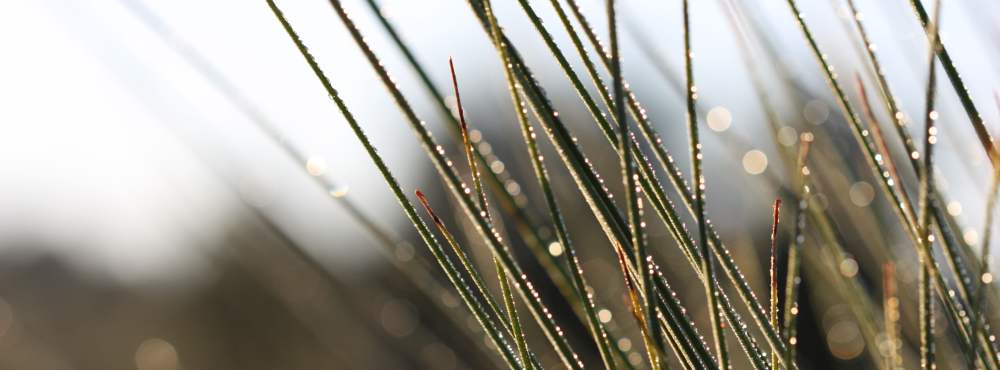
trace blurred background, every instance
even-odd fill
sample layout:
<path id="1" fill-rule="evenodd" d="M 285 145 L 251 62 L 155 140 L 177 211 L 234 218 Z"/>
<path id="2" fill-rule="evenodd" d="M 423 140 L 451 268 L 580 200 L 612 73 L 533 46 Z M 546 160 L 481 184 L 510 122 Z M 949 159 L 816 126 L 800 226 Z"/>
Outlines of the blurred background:
<path id="1" fill-rule="evenodd" d="M 502 367 L 475 322 L 453 292 L 349 128 L 263 1 L 7 0 L 0 17 L 0 173 L 0 369 L 477 369 Z M 888 257 L 897 262 L 901 295 L 912 298 L 916 256 L 869 170 L 785 2 L 735 1 L 760 36 L 751 70 L 722 1 L 692 2 L 692 27 L 705 155 L 709 216 L 759 297 L 766 297 L 771 203 L 790 182 L 780 151 L 797 146 L 801 133 L 815 133 L 815 193 L 832 218 L 847 258 L 825 256 L 810 238 L 805 258 L 863 282 L 862 289 L 881 303 L 881 267 Z M 514 189 L 539 216 L 546 212 L 511 109 L 501 64 L 467 3 L 459 0 L 381 0 L 376 7 L 395 26 L 454 110 L 447 60 L 454 57 L 467 118 L 499 158 L 490 169 L 510 175 Z M 286 0 L 279 3 L 408 193 L 420 187 L 487 273 L 492 270 L 490 256 L 448 194 L 392 100 L 330 6 L 321 0 Z M 624 74 L 683 170 L 688 171 L 685 111 L 680 1 L 624 0 L 620 4 Z M 962 238 L 978 252 L 990 176 L 989 163 L 950 85 L 942 76 L 939 89 L 941 143 L 937 152 L 938 188 L 948 194 L 947 211 L 961 222 Z M 992 93 L 1000 81 L 1000 3 L 986 0 L 955 0 L 942 3 L 942 37 L 991 131 L 999 120 Z M 802 368 L 876 368 L 862 334 L 842 300 L 828 290 L 822 272 L 817 267 L 804 273 L 799 343 Z M 927 40 L 907 0 L 857 1 L 902 110 L 911 118 L 923 115 Z M 551 160 L 549 166 L 586 272 L 602 303 L 601 319 L 623 334 L 617 346 L 638 356 L 642 343 L 623 298 L 621 276 L 607 242 L 564 167 Z M 580 103 L 571 85 L 516 2 L 494 1 L 499 19 L 614 192 L 620 192 L 618 159 Z M 343 3 L 414 107 L 457 163 L 462 148 L 446 128 L 445 118 L 364 0 L 348 0 Z M 799 6 L 855 101 L 854 74 L 859 73 L 874 97 L 875 85 L 844 0 L 805 0 Z M 659 224 L 650 228 L 650 242 L 702 333 L 708 333 L 702 288 L 666 230 Z M 600 363 L 586 332 L 549 285 L 538 285 L 590 367 Z M 583 67 L 548 1 L 531 1 L 579 72 Z M 774 137 L 752 81 L 756 73 L 787 125 Z M 603 0 L 579 0 L 602 39 L 607 31 Z M 785 202 L 780 241 L 790 240 L 794 202 Z M 941 358 L 943 368 L 961 367 L 961 354 Z M 529 324 L 529 341 L 544 349 L 544 338 Z M 559 369 L 556 355 L 540 350 L 542 363 Z M 903 305 L 903 323 L 915 316 L 915 307 Z M 527 264 L 529 274 L 540 281 L 541 267 Z M 514 242 L 514 253 L 529 260 L 530 253 Z M 916 194 L 916 178 L 908 171 L 903 176 Z M 910 347 L 917 330 L 902 326 Z M 357 209 L 375 225 L 358 222 Z M 750 368 L 741 354 L 734 366 Z M 541 150 L 556 159 L 548 141 Z"/>

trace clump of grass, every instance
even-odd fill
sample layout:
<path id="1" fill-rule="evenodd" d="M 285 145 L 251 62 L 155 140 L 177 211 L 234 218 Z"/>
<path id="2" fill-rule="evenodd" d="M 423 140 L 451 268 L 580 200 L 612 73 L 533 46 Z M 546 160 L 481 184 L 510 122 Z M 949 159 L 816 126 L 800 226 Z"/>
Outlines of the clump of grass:
<path id="1" fill-rule="evenodd" d="M 592 287 L 588 286 L 551 178 L 541 157 L 530 111 L 571 176 L 578 195 L 605 234 L 623 280 L 629 310 L 633 313 L 649 367 L 658 370 L 676 362 L 686 369 L 731 368 L 734 361 L 726 345 L 727 329 L 735 335 L 751 367 L 758 369 L 798 369 L 796 317 L 799 310 L 800 260 L 816 252 L 802 247 L 813 237 L 839 260 L 832 262 L 834 275 L 809 270 L 844 296 L 869 342 L 880 329 L 892 346 L 900 342 L 892 309 L 897 303 L 894 268 L 884 269 L 882 329 L 876 319 L 879 314 L 855 276 L 842 272 L 846 259 L 831 213 L 815 208 L 807 156 L 812 140 L 826 140 L 811 133 L 803 134 L 798 153 L 784 152 L 791 177 L 786 195 L 798 204 L 788 255 L 783 306 L 778 298 L 778 247 L 780 198 L 774 202 L 772 219 L 767 301 L 758 300 L 706 214 L 703 143 L 699 131 L 688 0 L 682 1 L 686 117 L 692 176 L 685 178 L 666 149 L 637 98 L 628 88 L 622 70 L 615 1 L 607 1 L 609 48 L 605 48 L 574 0 L 567 0 L 570 11 L 611 76 L 611 89 L 605 85 L 576 28 L 558 0 L 550 1 L 600 96 L 594 100 L 528 0 L 519 0 L 519 4 L 568 79 L 589 115 L 618 155 L 625 201 L 617 204 L 589 159 L 601 154 L 584 150 L 496 18 L 489 0 L 467 1 L 500 58 L 515 115 L 536 181 L 545 200 L 548 217 L 536 217 L 531 209 L 503 189 L 503 179 L 488 170 L 485 183 L 478 167 L 487 158 L 470 137 L 453 62 L 450 66 L 458 117 L 446 114 L 460 140 L 472 180 L 472 188 L 462 182 L 457 170 L 375 54 L 338 0 L 330 1 L 336 13 L 403 114 L 441 178 L 492 255 L 503 304 L 502 311 L 484 285 L 479 272 L 421 191 L 415 194 L 451 249 L 446 251 L 420 218 L 362 129 L 273 1 L 267 3 L 350 125 L 426 245 L 507 366 L 513 369 L 543 369 L 536 353 L 551 350 L 564 368 L 583 369 L 585 364 L 546 305 L 505 239 L 519 240 L 533 249 L 535 262 L 544 267 L 543 279 L 554 284 L 590 335 L 585 342 L 592 344 L 605 369 L 638 367 L 620 344 L 629 334 L 613 335 L 599 316 Z M 954 334 L 950 336 L 962 349 L 970 366 L 998 367 L 983 308 L 987 281 L 991 213 L 988 217 L 979 261 L 965 262 L 968 246 L 957 241 L 955 223 L 935 205 L 943 198 L 933 184 L 935 56 L 957 90 L 962 85 L 954 65 L 937 39 L 938 21 L 929 22 L 918 0 L 912 3 L 931 41 L 925 117 L 927 134 L 923 154 L 916 151 L 904 130 L 898 105 L 873 51 L 866 54 L 877 73 L 875 81 L 920 180 L 919 205 L 913 207 L 861 80 L 857 77 L 865 120 L 858 114 L 794 1 L 787 2 L 865 158 L 863 166 L 876 178 L 896 221 L 891 223 L 902 229 L 919 257 L 920 359 L 922 368 L 934 368 L 933 293 L 941 301 Z M 645 237 L 643 207 L 648 202 L 704 288 L 714 351 L 709 350 L 661 269 L 662 257 Z M 419 62 L 383 16 L 379 19 L 439 105 L 445 100 Z M 550 348 L 530 348 L 516 309 L 513 293 L 517 291 Z M 967 92 L 958 95 L 992 161 L 997 152 Z M 745 325 L 716 275 L 716 260 L 753 319 L 755 327 Z M 544 225 L 556 230 L 554 239 L 566 256 L 564 262 L 546 254 L 539 231 Z M 931 243 L 935 230 L 943 236 L 943 254 L 952 274 L 938 266 Z M 904 355 L 892 348 L 872 366 L 899 367 Z M 760 95 L 770 117 L 773 138 L 782 127 L 767 95 Z M 509 238 L 495 227 L 505 216 L 520 225 Z M 967 264 L 980 267 L 975 290 L 963 275 Z M 487 202 L 489 190 L 500 200 L 500 212 L 492 215 Z M 682 220 L 688 214 L 694 221 L 697 233 L 690 233 Z M 871 42 L 858 17 L 855 22 L 866 46 Z M 996 190 L 994 179 L 986 212 L 992 211 Z M 658 170 L 669 177 L 671 188 L 660 183 Z M 631 130 L 629 111 L 644 142 Z M 769 351 L 757 347 L 759 335 L 768 343 Z M 598 100 L 611 112 L 610 118 L 603 113 Z M 734 23 L 740 18 L 730 3 Z M 807 225 L 807 219 L 816 223 L 814 232 Z M 684 204 L 679 211 L 671 197 Z M 960 288 L 954 295 L 951 280 Z M 847 2 L 856 13 L 853 0 Z"/>

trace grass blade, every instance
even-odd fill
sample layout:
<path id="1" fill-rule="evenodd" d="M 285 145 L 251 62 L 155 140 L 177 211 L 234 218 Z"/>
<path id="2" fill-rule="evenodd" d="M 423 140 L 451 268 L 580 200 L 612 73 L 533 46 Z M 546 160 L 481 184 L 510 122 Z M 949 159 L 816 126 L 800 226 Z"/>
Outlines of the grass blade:
<path id="1" fill-rule="evenodd" d="M 663 345 L 657 319 L 656 300 L 652 276 L 651 258 L 648 254 L 645 241 L 643 226 L 640 195 L 641 189 L 638 183 L 638 177 L 630 148 L 631 136 L 626 114 L 624 85 L 618 32 L 615 0 L 607 0 L 607 13 L 609 29 L 610 51 L 612 62 L 612 71 L 614 99 L 613 111 L 615 119 L 619 125 L 618 151 L 621 157 L 622 176 L 635 265 L 638 269 L 640 279 L 633 288 L 643 289 L 644 299 L 641 303 L 635 301 L 636 293 L 630 290 L 633 303 L 639 325 L 643 327 L 643 338 L 646 343 L 647 355 L 651 369 L 660 370 L 660 357 L 657 348 Z M 622 268 L 623 273 L 628 273 L 623 263 Z M 640 318 L 638 313 L 644 313 L 644 317 Z M 678 356 L 683 354 L 679 351 Z"/>
<path id="2" fill-rule="evenodd" d="M 708 234 L 705 213 L 705 181 L 702 171 L 703 154 L 698 132 L 698 123 L 696 107 L 697 91 L 693 76 L 693 53 L 691 43 L 690 12 L 688 0 L 683 0 L 682 4 L 686 86 L 686 103 L 687 109 L 686 118 L 689 136 L 689 143 L 692 168 L 692 177 L 694 181 L 694 193 L 695 215 L 698 228 L 698 238 L 701 261 L 701 268 L 705 277 L 704 282 L 705 293 L 707 298 L 715 348 L 720 367 L 724 369 L 730 368 L 730 362 L 727 347 L 725 341 L 724 325 L 719 307 L 713 258 L 708 246 Z"/>
<path id="3" fill-rule="evenodd" d="M 975 105 L 950 56 L 940 39 L 937 28 L 926 35 L 930 43 L 938 45 L 935 53 L 941 62 L 941 66 L 951 83 L 975 131 L 980 142 L 990 159 L 995 171 L 1000 169 L 1000 151 L 986 127 L 985 122 Z M 912 7 L 923 29 L 927 30 L 931 29 L 930 19 L 920 0 L 910 0 Z"/>
<path id="4" fill-rule="evenodd" d="M 492 222 L 487 201 L 486 193 L 484 192 L 476 160 L 474 154 L 474 149 L 469 138 L 468 125 L 466 121 L 453 60 L 449 57 L 449 65 L 461 127 L 463 141 L 467 162 L 470 168 L 475 191 L 478 197 L 478 204 L 482 214 L 488 221 Z M 513 296 L 510 287 L 507 274 L 498 258 L 494 256 L 493 260 L 498 278 L 501 294 L 509 325 L 522 362 L 529 369 L 533 368 L 528 361 L 528 350 L 523 331 L 517 314 Z M 430 213 L 430 208 L 422 198 L 422 202 Z M 439 225 L 444 233 L 443 225 Z"/>
<path id="5" fill-rule="evenodd" d="M 937 141 L 937 129 L 935 124 L 938 114 L 934 107 L 936 87 L 935 50 L 939 47 L 937 28 L 939 24 L 941 0 L 935 1 L 934 23 L 927 26 L 927 32 L 931 35 L 928 50 L 928 74 L 926 91 L 924 116 L 925 124 L 925 135 L 922 172 L 920 178 L 919 219 L 920 241 L 924 252 L 920 255 L 920 259 L 932 258 L 931 247 L 932 242 L 930 230 L 929 200 L 930 190 L 933 185 L 933 148 Z M 936 368 L 934 334 L 934 313 L 931 292 L 930 272 L 926 267 L 922 267 L 918 278 L 920 329 L 920 360 L 921 368 L 925 370 L 931 370 Z M 927 265 L 929 261 L 921 261 L 923 266 Z"/>

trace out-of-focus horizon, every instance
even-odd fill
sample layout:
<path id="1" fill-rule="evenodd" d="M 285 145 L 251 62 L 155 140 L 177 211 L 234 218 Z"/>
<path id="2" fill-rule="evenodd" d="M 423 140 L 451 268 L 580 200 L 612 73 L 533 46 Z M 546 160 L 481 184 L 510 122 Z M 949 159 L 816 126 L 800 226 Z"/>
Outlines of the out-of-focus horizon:
<path id="1" fill-rule="evenodd" d="M 71 283 L 120 304 L 123 322 L 143 322 L 140 312 L 150 311 L 151 325 L 107 334 L 109 347 L 128 347 L 139 369 L 168 369 L 175 342 L 203 343 L 219 353 L 255 348 L 212 344 L 237 342 L 241 320 L 254 321 L 250 313 L 208 334 L 198 332 L 264 290 L 273 292 L 259 302 L 275 321 L 246 329 L 253 339 L 275 330 L 311 351 L 309 356 L 262 356 L 254 368 L 311 366 L 344 360 L 324 357 L 322 348 L 346 345 L 343 338 L 322 333 L 370 325 L 394 338 L 412 335 L 416 321 L 428 322 L 411 296 L 397 299 L 376 239 L 328 197 L 347 195 L 382 227 L 409 241 L 420 255 L 425 249 L 359 143 L 263 1 L 11 0 L 0 15 L 0 103 L 0 296 L 0 353 L 4 352 L 4 337 L 55 316 L 70 332 L 116 325 L 83 308 L 78 318 L 57 310 L 22 313 L 16 304 L 104 307 L 72 294 Z M 778 192 L 760 173 L 780 160 L 724 8 L 716 1 L 694 1 L 691 12 L 700 108 L 707 161 L 708 213 L 759 289 L 767 272 L 756 265 L 767 253 L 768 208 Z M 413 49 L 454 110 L 446 60 L 453 56 L 462 83 L 463 103 L 473 125 L 511 160 L 503 164 L 543 209 L 510 106 L 503 69 L 488 39 L 464 0 L 382 0 L 380 8 Z M 400 113 L 326 0 L 287 0 L 281 6 L 407 191 L 425 189 L 441 208 L 459 209 L 447 195 Z M 685 102 L 670 80 L 683 82 L 680 1 L 621 1 L 623 71 L 671 150 L 687 172 Z M 950 85 L 941 77 L 938 99 L 942 144 L 936 155 L 939 186 L 949 194 L 948 212 L 963 222 L 962 238 L 975 245 L 981 232 L 991 167 Z M 994 135 L 1000 121 L 992 96 L 999 83 L 1000 4 L 985 0 L 943 1 L 941 36 Z M 903 111 L 916 118 L 923 109 L 928 42 L 907 1 L 857 1 Z M 743 2 L 754 12 L 808 104 L 800 108 L 775 98 L 779 108 L 812 126 L 846 124 L 785 2 Z M 497 16 L 586 148 L 609 149 L 565 77 L 515 1 L 495 1 Z M 801 1 L 802 11 L 854 99 L 855 72 L 875 91 L 843 0 Z M 461 150 L 414 73 L 363 2 L 355 0 L 344 3 L 408 98 L 457 161 Z M 320 295 L 320 288 L 291 294 L 280 284 L 317 284 L 322 278 L 296 276 L 294 256 L 232 252 L 244 245 L 268 245 L 272 228 L 303 247 L 344 284 L 337 296 Z M 381 364 L 368 352 L 348 361 L 372 368 L 410 368 L 406 360 L 427 360 L 417 368 L 470 368 L 494 360 L 477 353 L 466 359 L 461 348 L 399 344 Z M 870 174 L 857 171 L 830 179 L 830 208 L 849 218 L 861 207 L 891 213 Z M 283 143 L 301 153 L 309 162 L 293 162 L 202 70 L 210 64 L 279 132 Z M 119 352 L 55 355 L 48 368 L 99 368 Z M 580 75 L 583 68 L 548 1 L 533 1 Z M 601 36 L 607 31 L 603 0 L 580 0 Z M 369 325 L 323 317 L 323 309 L 344 309 L 377 322 Z M 781 97 L 788 96 L 772 64 L 763 65 L 765 87 Z M 582 245 L 607 243 L 589 218 L 578 230 Z M 883 230 L 879 243 L 912 253 L 899 230 Z M 613 151 L 594 165 L 618 187 Z M 615 265 L 599 260 L 590 266 L 597 276 L 620 278 Z M 174 344 L 147 335 L 176 325 Z M 47 348 L 67 348 L 86 343 L 87 335 L 78 335 Z M 583 219 L 590 212 L 584 204 L 566 204 L 567 212 Z M 866 250 L 865 235 L 845 235 L 857 252 Z M 339 185 L 332 189 L 316 188 L 309 176 L 321 176 Z M 55 329 L 23 340 L 45 342 L 62 335 Z M 667 232 L 656 229 L 649 237 L 674 249 Z M 799 132 L 792 129 L 778 145 L 797 146 Z M 835 144 L 857 148 L 844 127 Z M 847 362 L 861 352 L 846 344 L 847 357 L 832 355 Z M 452 216 L 448 224 L 469 229 L 468 221 Z M 570 184 L 564 168 L 557 167 L 558 184 Z M 336 303 L 344 300 L 368 300 L 346 309 Z M 571 203 L 577 190 L 567 185 L 564 203 Z M 0 364 L 43 364 L 39 362 L 0 359 Z M 282 314 L 296 319 L 300 326 L 285 326 Z M 714 135 L 727 131 L 741 146 Z M 390 287 L 366 298 L 373 286 Z M 213 362 L 224 369 L 242 362 Z M 266 362 L 294 358 L 302 364 Z M 695 283 L 681 292 L 699 292 Z M 237 293 L 215 298 L 232 287 Z M 191 363 L 213 364 L 202 357 Z M 817 359 L 810 368 L 825 368 Z"/>

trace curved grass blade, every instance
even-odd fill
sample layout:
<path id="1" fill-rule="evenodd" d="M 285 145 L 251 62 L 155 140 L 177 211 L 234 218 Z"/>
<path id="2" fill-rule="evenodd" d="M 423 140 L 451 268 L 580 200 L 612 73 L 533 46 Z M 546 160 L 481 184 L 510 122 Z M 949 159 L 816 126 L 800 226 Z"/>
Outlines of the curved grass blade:
<path id="1" fill-rule="evenodd" d="M 330 81 L 325 75 L 306 47 L 273 0 L 267 0 L 267 4 L 334 102 L 342 112 L 350 127 L 364 147 L 407 215 L 445 272 L 451 282 L 457 289 L 463 300 L 476 317 L 498 349 L 500 353 L 511 369 L 523 369 L 499 328 L 483 307 L 480 296 L 488 298 L 485 294 L 476 295 L 472 286 L 467 283 L 447 256 L 443 249 L 417 214 L 413 206 L 407 199 L 398 183 L 347 107 Z"/>

